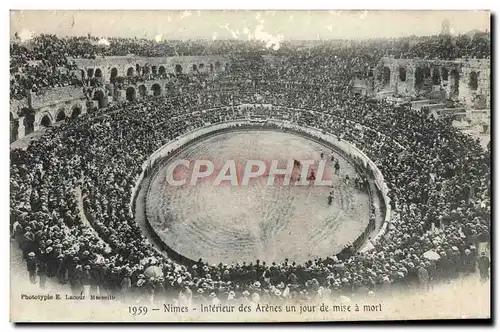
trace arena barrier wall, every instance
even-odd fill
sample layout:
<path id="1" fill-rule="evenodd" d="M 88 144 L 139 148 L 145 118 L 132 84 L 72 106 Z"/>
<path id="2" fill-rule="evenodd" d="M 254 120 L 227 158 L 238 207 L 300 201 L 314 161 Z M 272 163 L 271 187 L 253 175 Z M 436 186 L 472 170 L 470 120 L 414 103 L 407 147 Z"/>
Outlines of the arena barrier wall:
<path id="1" fill-rule="evenodd" d="M 294 129 L 299 131 L 301 130 L 314 137 L 317 137 L 336 147 L 345 153 L 351 158 L 362 165 L 365 170 L 369 170 L 373 177 L 375 183 L 383 198 L 386 213 L 385 214 L 384 221 L 378 233 L 371 241 L 375 245 L 386 232 L 391 219 L 391 210 L 390 199 L 387 194 L 389 190 L 385 182 L 383 175 L 374 162 L 363 152 L 352 144 L 345 141 L 333 134 L 328 133 L 324 133 L 315 128 L 303 125 L 299 126 L 283 120 L 268 120 L 268 122 L 272 122 L 285 128 Z"/>
<path id="2" fill-rule="evenodd" d="M 301 125 L 297 125 L 281 119 L 268 119 L 263 122 L 261 118 L 256 121 L 252 119 L 229 120 L 223 123 L 210 124 L 191 132 L 183 134 L 158 149 L 143 163 L 141 174 L 137 177 L 136 184 L 132 191 L 132 198 L 129 208 L 131 212 L 134 212 L 134 204 L 140 186 L 145 177 L 149 175 L 149 172 L 157 166 L 158 162 L 165 159 L 173 152 L 189 143 L 225 130 L 249 127 L 254 127 L 258 124 L 268 127 L 269 125 L 299 133 L 304 133 L 332 145 L 345 154 L 366 171 L 370 171 L 370 174 L 384 202 L 385 208 L 385 217 L 378 233 L 371 241 L 374 245 L 385 234 L 390 220 L 391 210 L 389 198 L 387 195 L 388 189 L 383 176 L 379 169 L 371 159 L 359 149 L 335 135 L 323 132 L 315 128 Z M 349 247 L 344 249 L 338 256 L 345 257 L 349 256 L 359 249 L 376 227 L 374 219 L 370 219 L 369 223 L 365 230 Z M 195 262 L 182 256 L 168 248 L 168 251 L 172 258 L 190 263 Z M 148 221 L 145 222 L 155 235 L 155 233 Z M 163 242 L 158 236 L 157 237 L 158 242 Z M 247 107 L 252 105 L 244 105 Z"/>

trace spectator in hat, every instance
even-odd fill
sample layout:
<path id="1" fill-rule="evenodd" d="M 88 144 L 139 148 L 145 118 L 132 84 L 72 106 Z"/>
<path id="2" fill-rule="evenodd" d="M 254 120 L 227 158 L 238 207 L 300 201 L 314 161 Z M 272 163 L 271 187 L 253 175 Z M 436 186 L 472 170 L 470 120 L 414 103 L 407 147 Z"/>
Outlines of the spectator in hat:
<path id="1" fill-rule="evenodd" d="M 184 285 L 179 293 L 178 301 L 180 306 L 186 306 L 190 307 L 192 303 L 192 299 L 193 295 L 191 290 L 189 287 L 189 286 Z"/>
<path id="2" fill-rule="evenodd" d="M 489 258 L 486 256 L 486 252 L 482 251 L 480 257 L 478 261 L 478 266 L 480 274 L 480 281 L 485 282 L 489 280 L 489 276 L 490 262 Z"/>
<path id="3" fill-rule="evenodd" d="M 82 265 L 76 265 L 75 267 L 75 271 L 71 278 L 70 279 L 70 285 L 73 295 L 78 295 L 83 294 L 84 290 L 83 280 L 85 274 Z"/>
<path id="4" fill-rule="evenodd" d="M 59 254 L 57 258 L 57 274 L 58 280 L 60 284 L 65 284 L 67 281 L 67 268 L 66 266 L 67 260 L 64 254 Z"/>
<path id="5" fill-rule="evenodd" d="M 37 262 L 34 252 L 30 252 L 26 255 L 28 256 L 27 264 L 27 268 L 29 275 L 30 282 L 33 284 L 36 284 L 37 280 L 36 281 L 37 265 L 38 265 Z"/>
<path id="6" fill-rule="evenodd" d="M 83 268 L 81 277 L 83 286 L 84 294 L 87 297 L 85 298 L 90 298 L 90 289 L 92 282 L 92 277 L 90 273 L 90 269 L 91 269 L 89 265 L 85 265 Z"/>
<path id="7" fill-rule="evenodd" d="M 196 292 L 193 297 L 193 303 L 198 304 L 198 303 L 205 304 L 207 303 L 207 300 L 204 294 L 205 292 L 203 288 L 198 288 Z"/>

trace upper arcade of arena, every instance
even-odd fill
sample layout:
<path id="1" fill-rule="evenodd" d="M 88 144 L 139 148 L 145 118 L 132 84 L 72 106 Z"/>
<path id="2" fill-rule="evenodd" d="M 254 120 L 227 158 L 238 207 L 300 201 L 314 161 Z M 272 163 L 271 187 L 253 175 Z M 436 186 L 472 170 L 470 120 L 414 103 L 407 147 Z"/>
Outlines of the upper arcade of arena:
<path id="1" fill-rule="evenodd" d="M 476 109 L 489 109 L 489 79 L 490 33 L 477 32 L 456 36 L 442 35 L 356 41 L 334 40 L 320 43 L 284 41 L 277 50 L 260 42 L 235 40 L 157 41 L 137 38 L 99 38 L 91 36 L 63 38 L 52 35 L 40 34 L 25 42 L 16 35 L 10 46 L 10 64 L 11 120 L 21 122 L 23 129 L 18 138 L 46 124 L 113 103 L 144 97 L 166 95 L 180 79 L 206 88 L 206 81 L 243 80 L 298 84 L 310 84 L 326 88 L 334 86 L 345 87 L 346 92 L 374 97 L 405 97 L 409 101 L 433 99 L 434 108 L 447 109 L 450 104 Z"/>

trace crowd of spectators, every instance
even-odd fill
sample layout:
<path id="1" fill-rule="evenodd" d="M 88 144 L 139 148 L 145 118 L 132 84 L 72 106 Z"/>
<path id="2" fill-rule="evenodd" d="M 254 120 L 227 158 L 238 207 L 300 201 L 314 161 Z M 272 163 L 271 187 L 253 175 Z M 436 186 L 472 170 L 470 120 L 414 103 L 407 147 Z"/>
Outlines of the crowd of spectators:
<path id="1" fill-rule="evenodd" d="M 90 113 L 51 130 L 25 150 L 13 150 L 11 154 L 11 231 L 28 261 L 28 268 L 33 281 L 55 277 L 61 283 L 70 285 L 76 295 L 85 290 L 91 293 L 110 294 L 147 301 L 170 300 L 179 304 L 200 300 L 205 303 L 240 301 L 261 302 L 326 298 L 338 300 L 340 296 L 371 296 L 405 288 L 429 288 L 436 280 L 448 280 L 465 273 L 473 273 L 479 265 L 484 276 L 485 263 L 477 265 L 479 242 L 489 242 L 490 212 L 490 151 L 484 151 L 475 140 L 451 127 L 449 123 L 409 109 L 402 110 L 389 103 L 350 96 L 340 91 L 318 88 L 313 76 L 304 84 L 290 85 L 287 77 L 263 79 L 258 71 L 255 79 L 225 80 L 191 93 L 185 80 L 176 81 L 178 93 L 165 97 L 151 97 L 120 105 L 111 106 L 104 112 Z M 132 189 L 146 159 L 159 147 L 183 133 L 207 124 L 254 116 L 256 112 L 271 118 L 279 118 L 331 132 L 356 145 L 374 161 L 383 173 L 388 186 L 394 214 L 387 232 L 371 251 L 344 256 L 335 255 L 306 262 L 241 262 L 237 264 L 210 266 L 201 260 L 192 266 L 179 263 L 157 251 L 142 233 L 129 207 Z M 247 103 L 273 103 L 273 108 L 239 108 L 235 106 Z M 437 260 L 428 259 L 423 255 L 430 250 L 439 255 Z M 162 272 L 151 275 L 151 265 Z"/>
<path id="2" fill-rule="evenodd" d="M 85 49 L 72 46 L 68 47 L 69 41 L 63 38 L 59 38 L 54 35 L 44 35 L 42 34 L 34 38 L 27 43 L 12 42 L 10 46 L 10 84 L 11 98 L 16 99 L 26 98 L 30 91 L 38 94 L 43 93 L 44 89 L 72 85 L 82 86 L 83 82 L 72 70 L 76 70 L 76 66 L 68 61 L 69 56 Z"/>
<path id="3" fill-rule="evenodd" d="M 245 46 L 240 43 L 221 43 L 221 50 L 238 54 L 230 71 L 219 73 L 216 79 L 209 75 L 179 75 L 171 80 L 172 92 L 165 96 L 145 97 L 134 101 L 111 105 L 102 111 L 89 113 L 52 128 L 25 150 L 11 150 L 11 232 L 26 258 L 31 281 L 44 287 L 48 277 L 70 286 L 74 293 L 109 294 L 146 301 L 170 301 L 180 304 L 198 301 L 205 303 L 263 302 L 324 299 L 338 300 L 342 296 L 374 296 L 404 289 L 427 289 L 440 280 L 448 280 L 480 270 L 482 279 L 488 279 L 489 260 L 479 252 L 479 243 L 490 242 L 490 150 L 484 151 L 477 141 L 453 128 L 447 119 L 437 120 L 427 114 L 386 102 L 351 96 L 347 91 L 347 81 L 358 74 L 368 75 L 381 56 L 398 49 L 395 42 L 370 41 L 349 46 L 322 45 L 306 50 L 295 50 L 285 44 L 275 55 L 286 60 L 268 63 L 253 52 L 243 54 L 234 50 Z M 243 262 L 227 265 L 207 265 L 201 258 L 196 264 L 186 265 L 158 251 L 142 233 L 130 208 L 132 192 L 144 162 L 156 149 L 182 134 L 208 124 L 257 116 L 283 120 L 318 128 L 339 136 L 363 150 L 381 170 L 388 186 L 393 214 L 386 234 L 367 251 L 327 257 L 306 262 Z M 61 39 L 43 35 L 34 38 L 33 46 L 11 45 L 11 90 L 14 98 L 22 96 L 26 87 L 37 89 L 71 82 L 71 77 L 56 79 L 57 68 L 73 69 L 66 57 L 89 57 L 135 53 L 139 55 L 164 55 L 157 44 L 125 39 L 109 39 L 110 47 L 96 46 L 92 38 Z M 418 56 L 421 47 L 427 47 L 426 56 L 442 56 L 433 37 L 415 49 L 399 53 L 409 57 Z M 464 44 L 456 38 L 460 55 L 485 56 L 484 49 L 473 41 Z M 199 54 L 192 41 L 183 53 Z M 243 104 L 271 104 L 275 106 L 239 108 Z M 437 255 L 437 259 L 425 258 L 429 250 Z M 117 85 L 131 82 L 118 80 Z"/>
<path id="4" fill-rule="evenodd" d="M 91 36 L 60 38 L 54 35 L 41 34 L 22 42 L 16 37 L 11 43 L 10 50 L 11 98 L 20 99 L 27 97 L 29 92 L 42 93 L 44 89 L 58 86 L 90 84 L 90 81 L 83 81 L 81 76 L 72 71 L 76 68 L 70 58 L 85 58 L 94 59 L 99 57 L 135 55 L 149 57 L 187 55 L 200 55 L 223 54 L 246 60 L 262 61 L 262 55 L 269 54 L 284 57 L 287 67 L 277 66 L 266 71 L 266 75 L 290 76 L 296 82 L 302 82 L 312 76 L 316 78 L 317 84 L 328 84 L 332 76 L 339 80 L 348 80 L 355 76 L 366 77 L 373 75 L 371 69 L 375 67 L 382 56 L 390 56 L 398 58 L 418 58 L 441 59 L 472 58 L 490 58 L 490 33 L 477 32 L 474 36 L 463 35 L 455 36 L 406 37 L 395 39 L 383 39 L 360 41 L 331 41 L 309 46 L 287 42 L 278 50 L 269 49 L 263 44 L 256 42 L 247 42 L 236 40 L 217 40 L 208 42 L 203 40 L 187 41 L 164 40 L 160 42 L 148 39 L 128 38 L 100 38 Z M 97 84 L 94 79 L 93 86 Z"/>

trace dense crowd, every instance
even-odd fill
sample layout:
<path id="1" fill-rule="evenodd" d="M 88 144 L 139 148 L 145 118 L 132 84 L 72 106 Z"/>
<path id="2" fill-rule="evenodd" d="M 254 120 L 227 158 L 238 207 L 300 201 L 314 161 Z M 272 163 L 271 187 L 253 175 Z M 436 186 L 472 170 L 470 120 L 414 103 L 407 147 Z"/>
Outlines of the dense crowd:
<path id="1" fill-rule="evenodd" d="M 266 71 L 265 75 L 289 76 L 299 83 L 313 76 L 319 84 L 328 84 L 332 77 L 339 79 L 348 80 L 355 76 L 364 77 L 372 75 L 371 69 L 375 67 L 382 56 L 392 56 L 398 58 L 419 58 L 442 59 L 471 58 L 490 58 L 490 33 L 477 32 L 473 35 L 419 37 L 360 41 L 332 41 L 306 47 L 295 43 L 285 42 L 281 48 L 277 50 L 266 48 L 264 43 L 234 40 L 196 41 L 179 41 L 165 40 L 158 42 L 153 40 L 133 38 L 100 38 L 91 36 L 60 38 L 54 35 L 41 34 L 22 42 L 16 37 L 11 43 L 10 50 L 11 98 L 18 99 L 26 98 L 30 91 L 42 94 L 45 88 L 71 85 L 98 84 L 95 79 L 85 81 L 74 70 L 75 66 L 71 58 L 87 58 L 94 59 L 99 57 L 135 55 L 149 57 L 185 55 L 200 55 L 223 54 L 252 61 L 266 54 L 275 55 L 286 59 L 287 66 L 277 66 Z"/>
<path id="2" fill-rule="evenodd" d="M 242 83 L 239 89 L 206 90 L 195 94 L 180 94 L 167 98 L 152 98 L 112 107 L 103 113 L 89 114 L 53 129 L 26 150 L 13 150 L 11 157 L 11 210 L 12 232 L 28 261 L 28 268 L 33 280 L 55 277 L 62 283 L 69 283 L 76 295 L 86 288 L 92 293 L 124 295 L 132 294 L 147 301 L 166 298 L 181 302 L 199 299 L 208 303 L 228 300 L 262 302 L 283 299 L 337 298 L 343 296 L 378 294 L 400 288 L 427 287 L 435 280 L 447 280 L 476 270 L 479 242 L 489 242 L 490 208 L 489 151 L 485 153 L 473 139 L 460 133 L 446 123 L 409 110 L 400 111 L 391 104 L 350 97 L 341 93 L 319 92 L 314 85 L 291 89 L 278 82 Z M 289 120 L 329 131 L 355 144 L 368 154 L 383 172 L 395 212 L 388 232 L 372 251 L 345 257 L 332 256 L 307 262 L 250 262 L 228 265 L 210 266 L 201 261 L 192 266 L 182 265 L 156 251 L 141 232 L 130 209 L 131 191 L 147 157 L 160 146 L 179 135 L 206 124 L 253 116 L 257 113 Z M 270 101 L 279 108 L 240 109 L 232 105 Z M 426 259 L 423 254 L 431 249 L 440 256 L 438 260 Z M 485 264 L 479 266 L 486 279 Z"/>
<path id="3" fill-rule="evenodd" d="M 239 56 L 230 71 L 221 73 L 215 79 L 209 75 L 178 76 L 170 81 L 174 92 L 165 97 L 145 97 L 135 101 L 112 105 L 101 111 L 91 112 L 49 130 L 25 150 L 11 150 L 11 232 L 26 258 L 31 281 L 44 287 L 49 277 L 70 286 L 74 293 L 111 294 L 146 301 L 172 301 L 181 305 L 196 301 L 205 303 L 264 302 L 321 299 L 339 300 L 341 296 L 373 296 L 402 289 L 430 288 L 438 280 L 448 280 L 479 270 L 483 280 L 489 277 L 489 259 L 479 251 L 479 244 L 490 241 L 490 150 L 484 151 L 475 140 L 452 127 L 447 119 L 437 120 L 427 114 L 382 101 L 350 96 L 346 89 L 347 80 L 361 73 L 370 75 L 369 70 L 387 50 L 398 50 L 393 42 L 386 48 L 375 47 L 375 41 L 359 43 L 351 48 L 323 45 L 307 51 L 292 51 L 286 44 L 275 54 L 286 56 L 286 62 L 267 63 L 253 53 Z M 131 208 L 132 192 L 144 162 L 156 149 L 182 134 L 210 123 L 254 117 L 278 119 L 321 129 L 356 145 L 372 159 L 382 172 L 387 183 L 393 214 L 386 234 L 369 251 L 326 257 L 305 262 L 243 262 L 227 265 L 209 265 L 202 261 L 186 265 L 157 250 L 142 233 Z M 24 85 L 19 83 L 33 72 L 30 62 L 38 60 L 40 73 L 52 74 L 42 68 L 71 67 L 66 58 L 131 53 L 161 55 L 144 44 L 130 40 L 110 39 L 110 48 L 95 47 L 89 38 L 60 39 L 54 36 L 35 37 L 34 48 L 12 45 L 11 72 L 25 73 L 11 83 L 19 96 Z M 435 38 L 430 38 L 425 53 L 433 56 Z M 466 49 L 473 56 L 485 55 L 469 43 Z M 59 83 L 43 77 L 37 88 Z M 227 43 L 228 53 L 242 45 Z M 46 74 L 37 74 L 30 81 L 37 82 Z M 418 56 L 418 50 L 414 50 L 402 56 Z M 258 106 L 241 108 L 242 103 Z M 271 108 L 257 105 L 272 104 Z"/>

